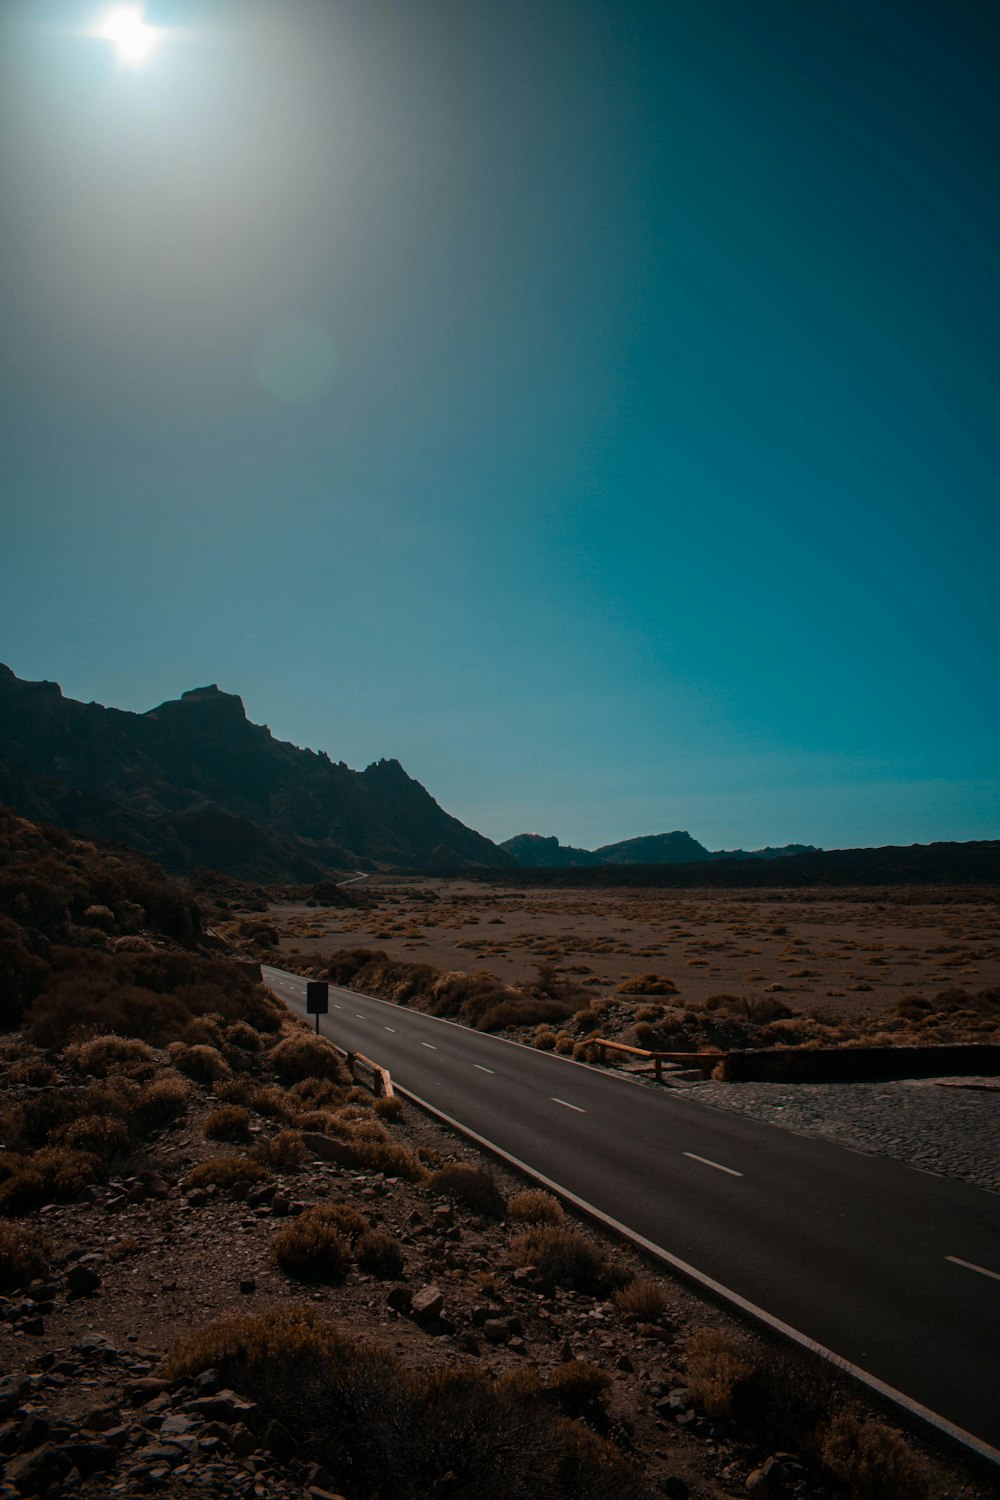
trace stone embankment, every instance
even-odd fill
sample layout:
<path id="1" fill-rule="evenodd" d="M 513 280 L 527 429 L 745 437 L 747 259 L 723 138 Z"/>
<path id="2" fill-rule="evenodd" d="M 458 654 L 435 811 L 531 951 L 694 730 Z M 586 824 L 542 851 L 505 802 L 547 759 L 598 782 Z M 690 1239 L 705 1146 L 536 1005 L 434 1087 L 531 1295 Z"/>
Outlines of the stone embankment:
<path id="1" fill-rule="evenodd" d="M 865 1083 L 799 1083 L 795 1084 L 696 1082 L 681 1084 L 688 1095 L 717 1108 L 731 1110 L 790 1129 L 826 1138 L 857 1150 L 889 1157 L 916 1168 L 969 1181 L 993 1191 L 1000 1191 L 1000 1079 L 943 1078 Z"/>

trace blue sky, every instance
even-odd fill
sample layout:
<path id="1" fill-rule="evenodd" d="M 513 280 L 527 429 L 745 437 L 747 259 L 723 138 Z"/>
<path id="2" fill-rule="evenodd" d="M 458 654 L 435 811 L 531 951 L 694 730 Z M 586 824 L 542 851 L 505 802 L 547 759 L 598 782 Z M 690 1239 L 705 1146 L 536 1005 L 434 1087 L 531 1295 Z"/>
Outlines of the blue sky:
<path id="1" fill-rule="evenodd" d="M 145 67 L 127 68 L 93 31 L 103 9 L 73 0 L 7 0 L 0 15 L 0 175 L 6 226 L 0 263 L 4 574 L 0 655 L 21 677 L 57 679 L 68 695 L 140 711 L 207 681 L 242 695 L 253 720 L 355 766 L 394 755 L 453 813 L 497 840 L 529 828 L 586 846 L 682 826 L 713 848 L 807 841 L 830 847 L 1000 836 L 997 760 L 997 77 L 999 29 L 983 4 L 833 0 L 659 0 L 659 4 L 489 0 L 164 0 L 145 9 L 163 39 Z"/>

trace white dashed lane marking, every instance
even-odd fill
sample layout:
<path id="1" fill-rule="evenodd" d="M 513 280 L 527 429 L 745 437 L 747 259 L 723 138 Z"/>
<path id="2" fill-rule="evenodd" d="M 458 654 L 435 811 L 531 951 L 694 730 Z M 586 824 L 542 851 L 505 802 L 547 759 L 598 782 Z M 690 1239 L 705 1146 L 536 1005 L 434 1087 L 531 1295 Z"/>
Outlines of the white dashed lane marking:
<path id="1" fill-rule="evenodd" d="M 425 1041 L 420 1043 L 422 1046 L 431 1050 L 438 1050 L 434 1045 Z"/>
<path id="2" fill-rule="evenodd" d="M 944 1258 L 952 1263 L 990 1278 L 1000 1281 L 1000 1273 L 983 1267 L 955 1256 L 948 1255 Z"/>
<path id="3" fill-rule="evenodd" d="M 690 1159 L 711 1167 L 715 1169 L 736 1177 L 743 1177 L 742 1173 L 712 1160 L 689 1152 L 682 1153 Z"/>
<path id="4" fill-rule="evenodd" d="M 553 1102 L 576 1112 L 585 1113 L 586 1111 L 580 1107 L 566 1101 L 555 1096 L 550 1096 Z"/>
<path id="5" fill-rule="evenodd" d="M 474 1068 L 478 1070 L 492 1075 L 494 1074 L 494 1070 L 479 1064 L 473 1064 Z"/>

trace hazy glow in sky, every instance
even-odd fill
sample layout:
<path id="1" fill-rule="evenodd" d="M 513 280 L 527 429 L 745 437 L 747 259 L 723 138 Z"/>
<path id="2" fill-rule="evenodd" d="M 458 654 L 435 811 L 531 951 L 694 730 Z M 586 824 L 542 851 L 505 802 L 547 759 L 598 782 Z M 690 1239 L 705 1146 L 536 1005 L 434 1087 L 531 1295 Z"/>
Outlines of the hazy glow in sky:
<path id="1" fill-rule="evenodd" d="M 114 44 L 120 61 L 130 66 L 141 66 L 151 58 L 159 43 L 158 31 L 145 22 L 141 6 L 123 5 L 109 10 L 101 21 L 98 34 Z"/>
<path id="2" fill-rule="evenodd" d="M 829 846 L 998 836 L 1000 427 L 997 417 L 1000 27 L 982 0 L 532 0 L 146 0 L 140 20 L 163 44 L 139 70 L 93 39 L 103 11 L 90 0 L 3 0 L 0 6 L 0 185 L 6 226 L 0 265 L 0 403 L 3 455 L 0 657 L 22 677 L 58 679 L 69 696 L 140 711 L 209 681 L 237 694 L 274 733 L 357 765 L 394 755 L 452 812 L 496 839 L 530 828 L 585 846 L 682 827 L 713 848 L 807 841 Z"/>

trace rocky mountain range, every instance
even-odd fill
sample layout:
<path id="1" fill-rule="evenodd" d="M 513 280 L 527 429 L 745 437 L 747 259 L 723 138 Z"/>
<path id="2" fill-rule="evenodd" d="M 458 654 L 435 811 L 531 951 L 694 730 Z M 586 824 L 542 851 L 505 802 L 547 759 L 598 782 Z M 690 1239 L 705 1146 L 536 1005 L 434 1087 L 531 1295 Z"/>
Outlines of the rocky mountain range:
<path id="1" fill-rule="evenodd" d="M 253 881 L 316 880 L 346 869 L 392 867 L 420 870 L 515 866 L 514 857 L 449 814 L 393 759 L 378 760 L 360 773 L 326 756 L 274 738 L 267 727 L 249 722 L 241 698 L 212 686 L 192 690 L 147 712 L 133 713 L 65 698 L 55 682 L 24 682 L 0 665 L 0 801 L 27 817 L 93 836 L 116 839 L 152 856 L 170 871 L 185 872 L 204 865 Z"/>
<path id="2" fill-rule="evenodd" d="M 500 844 L 500 848 L 514 856 L 520 866 L 527 868 L 578 868 L 614 865 L 670 865 L 721 860 L 762 860 L 818 852 L 815 846 L 798 844 L 754 850 L 710 851 L 687 832 L 678 831 L 630 839 L 600 847 L 593 851 L 560 845 L 558 839 L 533 833 L 520 834 Z"/>

